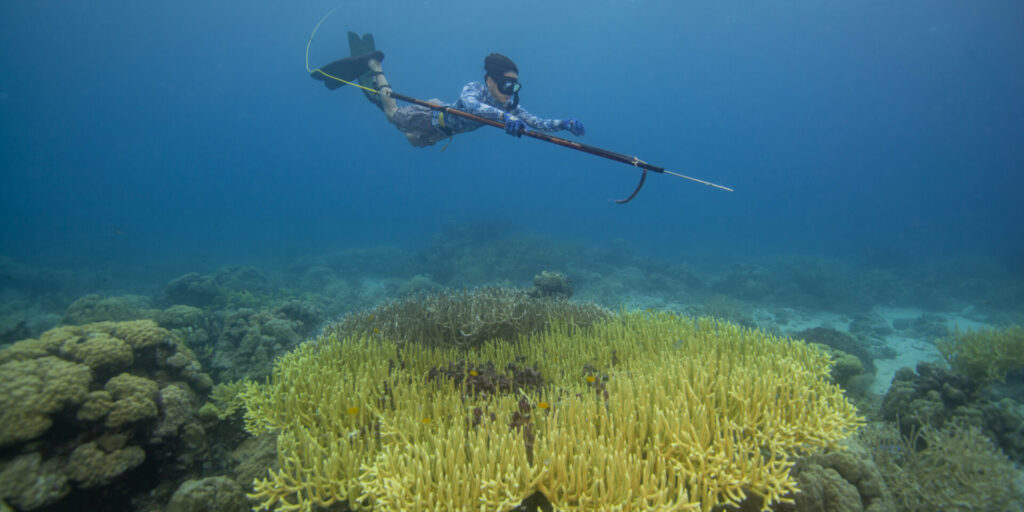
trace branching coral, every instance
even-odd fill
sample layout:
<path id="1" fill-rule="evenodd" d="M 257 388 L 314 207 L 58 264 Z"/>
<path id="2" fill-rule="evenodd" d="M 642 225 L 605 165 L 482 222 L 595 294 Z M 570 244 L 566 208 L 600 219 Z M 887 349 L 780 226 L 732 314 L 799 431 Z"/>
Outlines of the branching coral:
<path id="1" fill-rule="evenodd" d="M 908 438 L 902 436 L 893 424 L 880 424 L 864 429 L 862 437 L 873 450 L 872 455 L 901 509 L 910 512 L 996 510 L 1019 512 L 1023 509 L 1020 492 L 1015 489 L 1014 479 L 1022 477 L 1020 471 L 979 429 L 960 423 L 952 423 L 941 429 L 925 427 Z"/>
<path id="2" fill-rule="evenodd" d="M 982 383 L 997 381 L 1002 382 L 1008 372 L 1024 369 L 1024 329 L 1018 326 L 1001 330 L 987 329 L 963 332 L 956 330 L 950 338 L 942 339 L 936 342 L 936 347 L 952 369 Z"/>
<path id="3" fill-rule="evenodd" d="M 559 510 L 709 510 L 718 505 L 737 505 L 751 495 L 762 497 L 765 509 L 798 489 L 789 471 L 796 455 L 814 452 L 850 435 L 862 421 L 837 387 L 826 380 L 831 362 L 822 352 L 805 344 L 710 320 L 686 320 L 668 314 L 621 314 L 584 331 L 557 320 L 544 331 L 515 341 L 485 343 L 472 350 L 402 344 L 369 336 L 340 339 L 331 336 L 304 345 L 279 360 L 269 383 L 249 386 L 244 393 L 247 427 L 252 433 L 277 432 L 280 467 L 253 483 L 257 510 L 306 510 L 347 500 L 350 506 L 387 510 L 509 510 L 538 490 Z M 471 365 L 494 362 L 498 367 L 520 359 L 536 364 L 548 385 L 507 395 L 462 393 L 458 382 L 424 378 L 428 369 L 463 359 Z"/>
<path id="4" fill-rule="evenodd" d="M 223 420 L 233 415 L 243 404 L 240 394 L 245 390 L 247 384 L 247 380 L 236 380 L 215 385 L 211 390 L 210 397 L 218 418 Z"/>

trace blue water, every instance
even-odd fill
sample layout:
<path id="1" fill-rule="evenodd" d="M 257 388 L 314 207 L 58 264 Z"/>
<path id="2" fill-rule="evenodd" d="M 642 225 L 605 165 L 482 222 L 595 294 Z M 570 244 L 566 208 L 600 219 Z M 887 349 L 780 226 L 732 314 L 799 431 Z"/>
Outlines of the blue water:
<path id="1" fill-rule="evenodd" d="M 510 56 L 520 68 L 522 106 L 541 117 L 579 117 L 588 129 L 584 142 L 640 157 L 654 164 L 736 188 L 731 194 L 667 176 L 650 176 L 643 192 L 628 206 L 609 202 L 629 194 L 639 175 L 630 167 L 488 128 L 456 137 L 447 150 L 413 148 L 355 89 L 330 91 L 308 77 L 302 60 L 309 32 L 335 2 L 98 1 L 86 3 L 43 0 L 0 4 L 0 254 L 58 265 L 138 265 L 147 261 L 235 263 L 374 244 L 422 245 L 447 222 L 498 219 L 542 235 L 596 244 L 622 238 L 646 254 L 799 252 L 844 257 L 883 253 L 911 259 L 974 256 L 1017 262 L 1024 252 L 1024 136 L 1024 5 L 1017 1 L 719 2 L 638 1 L 346 2 L 324 23 L 310 50 L 313 67 L 347 55 L 346 31 L 373 32 L 395 91 L 414 96 L 452 101 L 467 81 L 482 79 L 482 58 L 493 50 Z"/>

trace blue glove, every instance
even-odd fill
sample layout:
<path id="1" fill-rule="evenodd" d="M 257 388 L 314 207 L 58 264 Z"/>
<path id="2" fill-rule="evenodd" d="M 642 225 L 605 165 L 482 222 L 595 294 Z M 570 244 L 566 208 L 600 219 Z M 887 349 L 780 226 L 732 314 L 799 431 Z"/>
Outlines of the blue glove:
<path id="1" fill-rule="evenodd" d="M 523 132 L 525 132 L 527 128 L 526 124 L 522 121 L 516 118 L 513 118 L 505 122 L 504 130 L 509 134 L 517 137 L 521 137 Z"/>
<path id="2" fill-rule="evenodd" d="M 562 121 L 562 125 L 563 129 L 567 130 L 575 136 L 583 136 L 585 132 L 584 126 L 580 120 L 576 118 L 570 118 Z"/>

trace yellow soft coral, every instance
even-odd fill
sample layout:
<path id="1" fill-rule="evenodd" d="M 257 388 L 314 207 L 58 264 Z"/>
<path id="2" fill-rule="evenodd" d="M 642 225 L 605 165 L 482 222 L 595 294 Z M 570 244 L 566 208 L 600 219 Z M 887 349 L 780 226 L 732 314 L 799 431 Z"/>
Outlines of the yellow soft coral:
<path id="1" fill-rule="evenodd" d="M 305 344 L 279 361 L 269 384 L 249 386 L 244 395 L 250 432 L 277 431 L 280 468 L 255 482 L 256 510 L 308 510 L 348 499 L 350 506 L 394 510 L 508 510 L 538 490 L 560 510 L 709 510 L 718 505 L 737 505 L 751 495 L 762 497 L 765 508 L 797 490 L 789 471 L 793 458 L 846 438 L 862 422 L 837 386 L 828 382 L 828 356 L 806 344 L 710 320 L 691 321 L 664 314 L 622 314 L 587 330 L 556 322 L 548 331 L 510 342 L 490 343 L 473 350 L 429 348 L 377 339 L 325 339 Z M 460 392 L 460 382 L 424 380 L 428 369 L 462 359 L 474 364 L 490 361 L 500 368 L 520 357 L 536 365 L 549 382 L 544 391 L 473 397 Z"/>

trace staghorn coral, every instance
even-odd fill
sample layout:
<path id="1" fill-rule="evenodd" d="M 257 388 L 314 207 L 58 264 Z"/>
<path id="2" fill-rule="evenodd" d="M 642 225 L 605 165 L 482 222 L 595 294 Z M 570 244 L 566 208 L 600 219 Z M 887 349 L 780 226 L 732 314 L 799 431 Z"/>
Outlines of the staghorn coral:
<path id="1" fill-rule="evenodd" d="M 246 387 L 248 381 L 244 380 L 236 380 L 215 385 L 212 389 L 210 395 L 212 402 L 206 402 L 212 407 L 218 419 L 223 420 L 230 417 L 244 405 L 240 394 Z"/>
<path id="2" fill-rule="evenodd" d="M 355 334 L 373 334 L 400 343 L 412 342 L 434 346 L 477 346 L 491 339 L 515 340 L 518 336 L 541 331 L 550 319 L 586 326 L 608 316 L 610 312 L 604 308 L 591 303 L 578 303 L 556 298 L 531 298 L 523 291 L 509 288 L 491 287 L 472 290 L 449 290 L 409 297 L 384 303 L 372 310 L 349 314 L 339 323 L 329 326 L 324 330 L 342 338 Z"/>
<path id="3" fill-rule="evenodd" d="M 621 314 L 581 331 L 565 321 L 553 321 L 544 331 L 521 337 L 517 342 L 491 341 L 469 350 L 389 341 L 366 335 L 343 339 L 330 335 L 303 345 L 278 361 L 268 384 L 250 384 L 244 393 L 247 429 L 254 434 L 270 432 L 277 434 L 279 468 L 254 481 L 255 510 L 308 510 L 341 502 L 358 509 L 401 510 L 510 510 L 538 491 L 559 510 L 673 510 L 685 508 L 709 511 L 720 505 L 736 506 L 753 496 L 768 506 L 790 500 L 798 485 L 789 472 L 795 457 L 832 445 L 851 434 L 862 421 L 837 387 L 826 380 L 831 364 L 826 355 L 808 345 L 708 319 L 688 320 L 665 314 Z M 464 393 L 458 380 L 423 379 L 428 371 L 464 359 L 469 368 L 523 361 L 536 367 L 547 383 L 542 388 L 490 394 Z"/>
<path id="4" fill-rule="evenodd" d="M 962 332 L 958 329 L 953 332 L 951 337 L 938 340 L 935 346 L 953 370 L 983 384 L 1004 381 L 1007 373 L 1024 369 L 1024 329 L 1018 326 L 1000 330 L 990 329 Z"/>

